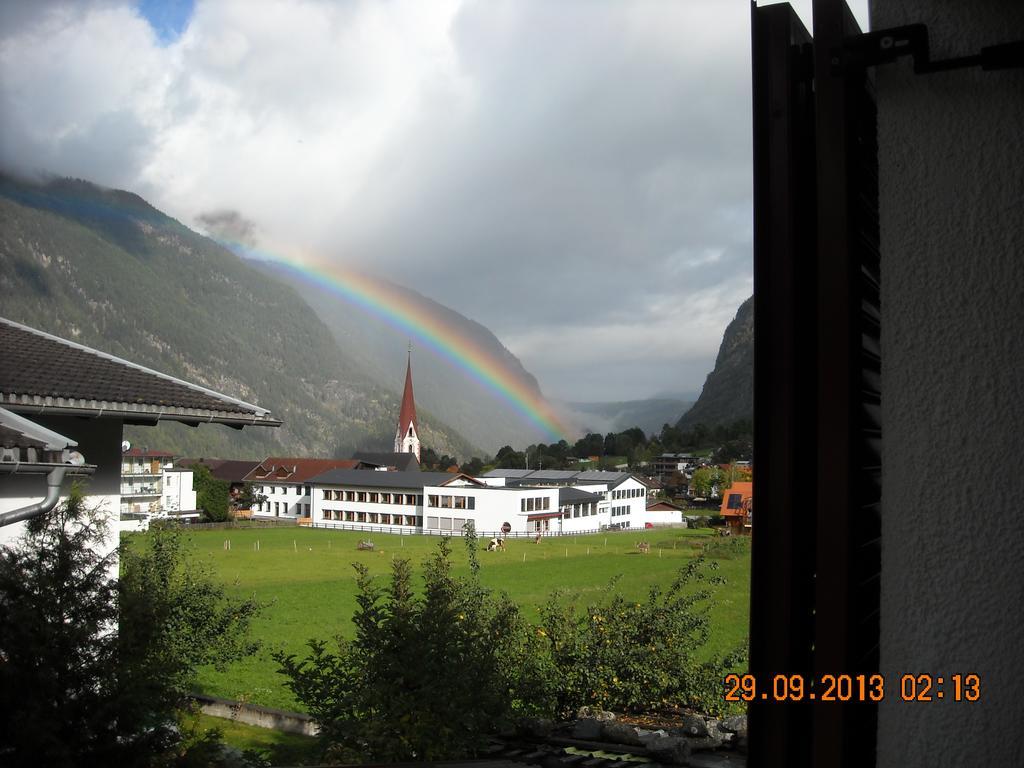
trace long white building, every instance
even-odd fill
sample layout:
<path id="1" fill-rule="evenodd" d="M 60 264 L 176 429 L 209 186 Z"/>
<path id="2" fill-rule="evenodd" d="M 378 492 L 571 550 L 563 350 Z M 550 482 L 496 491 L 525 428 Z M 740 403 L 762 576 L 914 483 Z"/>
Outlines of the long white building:
<path id="1" fill-rule="evenodd" d="M 310 479 L 311 525 L 397 533 L 458 534 L 466 522 L 471 520 L 480 535 L 520 535 L 574 533 L 621 528 L 642 528 L 648 525 L 683 522 L 679 511 L 646 510 L 646 486 L 629 473 L 567 473 L 581 476 L 575 485 L 533 485 L 499 476 L 475 478 L 459 473 L 431 472 L 380 472 L 336 468 Z"/>

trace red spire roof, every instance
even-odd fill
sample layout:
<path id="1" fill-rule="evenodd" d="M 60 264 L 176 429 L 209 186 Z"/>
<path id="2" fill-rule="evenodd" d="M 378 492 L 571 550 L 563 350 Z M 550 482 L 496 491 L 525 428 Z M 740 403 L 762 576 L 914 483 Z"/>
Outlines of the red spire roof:
<path id="1" fill-rule="evenodd" d="M 404 437 L 407 434 L 410 423 L 414 426 L 418 436 L 418 424 L 414 399 L 411 372 L 411 351 L 407 365 L 407 370 L 403 397 L 401 405 L 398 428 L 400 436 Z"/>

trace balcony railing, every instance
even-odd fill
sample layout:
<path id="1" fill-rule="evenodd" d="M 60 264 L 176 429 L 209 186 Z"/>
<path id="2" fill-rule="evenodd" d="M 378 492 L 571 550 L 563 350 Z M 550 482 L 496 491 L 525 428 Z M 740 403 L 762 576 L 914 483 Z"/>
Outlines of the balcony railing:
<path id="1" fill-rule="evenodd" d="M 135 488 L 122 486 L 120 493 L 121 496 L 139 497 L 140 496 L 161 496 L 162 492 L 159 488 L 153 487 Z"/>

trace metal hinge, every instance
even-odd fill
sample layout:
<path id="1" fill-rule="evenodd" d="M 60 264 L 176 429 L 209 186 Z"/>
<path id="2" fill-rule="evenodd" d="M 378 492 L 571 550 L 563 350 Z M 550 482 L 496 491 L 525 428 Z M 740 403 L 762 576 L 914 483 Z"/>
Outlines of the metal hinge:
<path id="1" fill-rule="evenodd" d="M 978 54 L 936 61 L 930 61 L 927 26 L 923 24 L 914 24 L 859 35 L 845 39 L 840 49 L 834 50 L 831 62 L 833 74 L 840 75 L 851 74 L 877 65 L 891 63 L 904 56 L 912 56 L 915 74 L 923 74 L 977 66 L 985 70 L 993 70 L 1024 67 L 1024 40 L 982 48 Z"/>

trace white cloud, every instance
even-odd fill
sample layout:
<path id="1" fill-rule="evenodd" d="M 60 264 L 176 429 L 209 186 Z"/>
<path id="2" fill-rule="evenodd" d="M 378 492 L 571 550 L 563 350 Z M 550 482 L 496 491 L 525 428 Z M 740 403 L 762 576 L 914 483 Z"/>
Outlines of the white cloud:
<path id="1" fill-rule="evenodd" d="M 741 2 L 520 2 L 511 0 L 199 1 L 182 35 L 164 45 L 130 2 L 90 3 L 50 3 L 13 19 L 0 43 L 0 160 L 133 189 L 181 220 L 198 225 L 203 214 L 237 210 L 269 242 L 288 243 L 375 270 L 451 306 L 493 329 L 555 396 L 617 399 L 700 385 L 712 363 L 722 330 L 750 289 L 750 153 L 748 4 Z M 600 362 L 619 345 L 638 373 L 633 378 L 600 376 Z"/>

